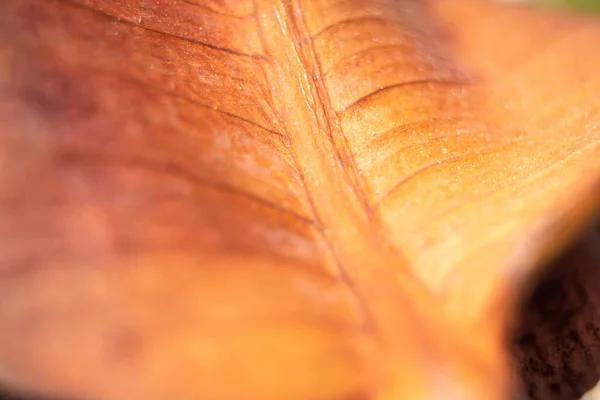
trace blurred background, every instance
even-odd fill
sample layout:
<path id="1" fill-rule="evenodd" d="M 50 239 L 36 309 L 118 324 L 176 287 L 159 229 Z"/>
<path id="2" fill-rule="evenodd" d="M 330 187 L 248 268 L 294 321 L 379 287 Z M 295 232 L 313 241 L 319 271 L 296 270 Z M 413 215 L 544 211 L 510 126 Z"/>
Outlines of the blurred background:
<path id="1" fill-rule="evenodd" d="M 591 13 L 600 13 L 600 0 L 529 0 L 529 2 L 543 6 L 550 6 L 566 8 L 580 12 Z"/>

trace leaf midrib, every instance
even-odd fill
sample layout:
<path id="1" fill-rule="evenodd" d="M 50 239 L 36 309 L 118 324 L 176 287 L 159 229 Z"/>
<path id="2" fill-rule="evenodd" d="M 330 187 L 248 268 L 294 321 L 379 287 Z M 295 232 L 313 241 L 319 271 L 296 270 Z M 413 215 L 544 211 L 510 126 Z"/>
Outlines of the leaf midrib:
<path id="1" fill-rule="evenodd" d="M 412 275 L 406 260 L 385 235 L 375 213 L 369 213 L 366 197 L 360 186 L 358 174 L 351 163 L 343 162 L 340 154 L 348 154 L 349 150 L 336 147 L 334 137 L 343 139 L 337 143 L 344 143 L 343 134 L 323 83 L 317 58 L 312 47 L 312 40 L 304 24 L 301 8 L 295 1 L 257 3 L 260 34 L 266 54 L 265 73 L 272 89 L 272 105 L 290 145 L 290 150 L 318 228 L 333 257 L 340 277 L 356 295 L 379 338 L 385 342 L 397 342 L 406 331 L 407 324 L 414 325 L 431 300 L 425 286 Z"/>

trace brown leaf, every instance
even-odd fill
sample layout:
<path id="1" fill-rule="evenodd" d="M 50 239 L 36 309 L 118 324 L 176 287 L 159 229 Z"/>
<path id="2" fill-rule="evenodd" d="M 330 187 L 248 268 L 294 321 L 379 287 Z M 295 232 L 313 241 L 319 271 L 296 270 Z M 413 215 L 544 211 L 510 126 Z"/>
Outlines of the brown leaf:
<path id="1" fill-rule="evenodd" d="M 0 222 L 0 381 L 14 387 L 49 395 L 112 400 L 260 399 L 313 400 L 506 399 L 510 389 L 504 338 L 520 298 L 541 265 L 559 251 L 594 211 L 598 196 L 600 116 L 600 24 L 596 21 L 474 1 L 350 0 L 12 0 L 0 2 Z"/>

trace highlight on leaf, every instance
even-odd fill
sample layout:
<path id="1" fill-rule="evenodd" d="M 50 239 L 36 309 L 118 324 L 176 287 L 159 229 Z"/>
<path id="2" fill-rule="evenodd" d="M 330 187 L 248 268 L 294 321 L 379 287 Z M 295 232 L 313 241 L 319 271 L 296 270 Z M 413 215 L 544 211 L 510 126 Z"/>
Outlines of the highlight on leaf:
<path id="1" fill-rule="evenodd" d="M 558 257 L 586 229 L 598 208 L 600 169 L 600 21 L 590 18 L 478 0 L 304 0 L 15 0 L 0 2 L 0 384 L 10 393 L 61 399 L 120 400 L 208 399 L 317 400 L 509 399 L 519 389 L 532 399 L 575 399 L 597 381 L 598 337 L 594 335 L 593 256 Z M 574 326 L 556 328 L 555 319 L 545 314 L 547 286 L 557 293 L 584 293 L 563 296 L 579 317 L 563 320 Z M 563 350 L 565 358 L 547 356 L 553 346 Z M 547 266 L 557 258 L 563 266 L 555 272 Z M 566 274 L 561 287 L 553 274 Z"/>

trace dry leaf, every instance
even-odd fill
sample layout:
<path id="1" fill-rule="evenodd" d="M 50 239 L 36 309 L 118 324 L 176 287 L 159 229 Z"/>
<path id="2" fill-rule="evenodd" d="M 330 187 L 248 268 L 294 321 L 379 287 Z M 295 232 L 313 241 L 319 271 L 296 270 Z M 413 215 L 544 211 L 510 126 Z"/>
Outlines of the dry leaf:
<path id="1" fill-rule="evenodd" d="M 473 0 L 416 1 L 412 0 L 8 0 L 0 3 L 0 267 L 0 381 L 10 387 L 46 395 L 105 400 L 291 399 L 310 400 L 508 399 L 511 390 L 505 338 L 522 297 L 539 271 L 580 229 L 597 205 L 600 152 L 600 22 Z"/>

